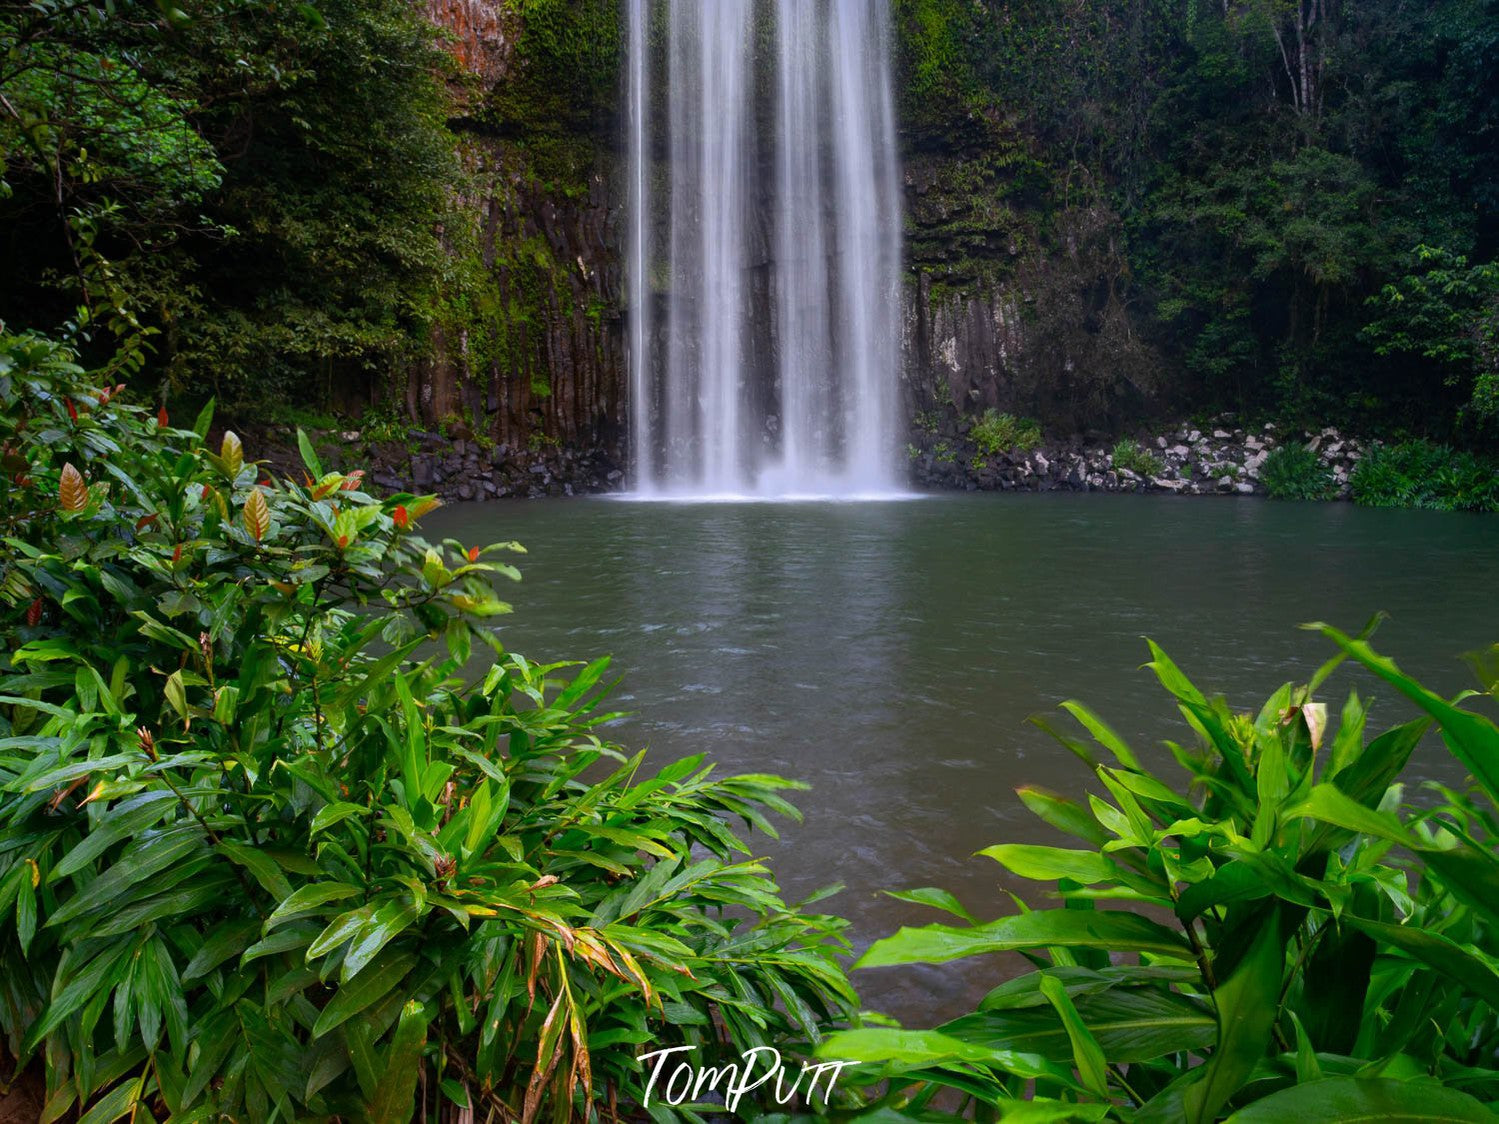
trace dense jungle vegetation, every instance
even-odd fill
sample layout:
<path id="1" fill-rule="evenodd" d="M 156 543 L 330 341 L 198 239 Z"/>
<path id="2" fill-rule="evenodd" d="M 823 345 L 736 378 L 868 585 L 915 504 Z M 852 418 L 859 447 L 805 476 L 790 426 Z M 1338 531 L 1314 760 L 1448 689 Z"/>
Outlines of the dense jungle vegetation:
<path id="1" fill-rule="evenodd" d="M 1222 409 L 1471 444 L 1492 440 L 1499 399 L 1499 5 L 1490 0 L 1228 0 L 1220 5 L 1191 0 L 896 0 L 893 6 L 901 117 L 908 153 L 941 155 L 944 198 L 959 217 L 942 230 L 933 277 L 1025 287 L 1036 330 L 1100 340 L 1077 379 L 1120 414 Z M 460 134 L 477 129 L 526 151 L 534 171 L 564 194 L 594 160 L 607 167 L 618 142 L 618 17 L 613 0 L 513 0 L 500 9 L 520 27 L 510 79 L 453 116 L 454 69 L 418 6 L 405 0 L 282 2 L 211 0 L 182 5 L 8 0 L 0 9 L 0 121 L 1 317 L 14 328 L 69 329 L 88 357 L 134 340 L 142 379 L 163 392 L 262 412 L 279 402 L 359 409 L 432 352 L 435 330 L 489 339 L 507 312 L 485 297 L 485 272 L 467 242 Z"/>
<path id="2" fill-rule="evenodd" d="M 1083 379 L 1127 381 L 1176 402 L 1354 424 L 1365 428 L 1490 437 L 1499 402 L 1499 210 L 1499 5 L 1484 0 L 1376 1 L 1276 0 L 971 3 L 966 0 L 900 0 L 897 8 L 905 122 L 915 148 L 961 147 L 971 175 L 986 153 L 1005 167 L 998 180 L 1019 238 L 1079 259 L 1098 290 L 1090 305 L 1096 331 L 1122 305 L 1129 319 L 1112 356 Z"/>
<path id="3" fill-rule="evenodd" d="M 178 7 L 145 3 L 56 3 L 8 3 L 0 16 L 3 178 L 0 188 L 0 230 L 7 267 L 0 279 L 0 316 L 13 327 L 65 330 L 96 358 L 125 343 L 144 383 L 169 395 L 303 403 L 363 398 L 370 378 L 421 355 L 448 267 L 437 232 L 459 172 L 441 82 L 447 60 L 415 6 L 402 0 L 300 4 L 226 0 Z"/>

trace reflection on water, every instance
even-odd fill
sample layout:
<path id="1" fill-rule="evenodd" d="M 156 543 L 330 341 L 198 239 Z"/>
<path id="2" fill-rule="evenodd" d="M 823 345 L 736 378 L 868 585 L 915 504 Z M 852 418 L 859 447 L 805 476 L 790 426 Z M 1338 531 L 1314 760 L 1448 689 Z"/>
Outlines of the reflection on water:
<path id="1" fill-rule="evenodd" d="M 1376 639 L 1403 667 L 1450 693 L 1470 683 L 1457 655 L 1499 639 L 1499 518 L 1240 500 L 1053 495 L 932 497 L 912 502 L 833 504 L 640 504 L 595 500 L 453 506 L 427 517 L 428 532 L 473 542 L 515 537 L 528 545 L 523 584 L 504 590 L 517 609 L 501 630 L 507 646 L 537 658 L 615 656 L 620 707 L 637 712 L 610 732 L 624 745 L 649 745 L 656 762 L 706 750 L 727 769 L 782 773 L 813 784 L 799 800 L 807 821 L 756 847 L 773 858 L 784 888 L 795 897 L 835 880 L 849 887 L 828 905 L 851 919 L 860 946 L 900 925 L 941 918 L 880 895 L 880 889 L 938 885 L 953 889 L 980 917 L 1009 912 L 999 868 L 972 852 L 999 841 L 1048 838 L 1013 794 L 1025 782 L 1077 793 L 1087 779 L 1077 762 L 1024 719 L 1073 696 L 1085 700 L 1151 760 L 1166 763 L 1161 739 L 1186 737 L 1167 697 L 1140 666 L 1148 633 L 1205 689 L 1252 707 L 1284 680 L 1309 675 L 1330 653 L 1324 640 L 1295 626 L 1318 618 L 1355 630 L 1378 608 L 1393 614 Z M 935 969 L 916 974 L 859 973 L 869 1002 L 917 1019 L 952 1007 L 989 980 L 977 970 Z M 1359 678 L 1378 729 L 1409 713 L 1387 687 Z M 1429 748 L 1420 766 L 1432 775 L 1455 776 L 1439 749 Z M 1330 686 L 1339 697 L 1355 680 L 1340 673 Z"/>

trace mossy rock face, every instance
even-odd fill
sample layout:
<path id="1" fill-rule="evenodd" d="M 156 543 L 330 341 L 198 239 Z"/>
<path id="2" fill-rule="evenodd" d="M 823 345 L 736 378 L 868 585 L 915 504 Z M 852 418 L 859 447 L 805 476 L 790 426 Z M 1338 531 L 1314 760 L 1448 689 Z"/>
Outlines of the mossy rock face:
<path id="1" fill-rule="evenodd" d="M 610 233 L 619 201 L 608 189 L 615 180 L 620 10 L 615 0 L 505 0 L 483 12 L 495 25 L 489 66 L 471 74 L 456 98 L 454 124 L 468 178 L 461 188 L 463 220 L 444 232 L 450 261 L 434 330 L 435 360 L 413 372 L 407 400 L 428 423 L 455 416 L 492 440 L 522 446 L 532 439 L 590 447 L 617 445 L 622 365 L 619 324 L 620 248 Z"/>
<path id="2" fill-rule="evenodd" d="M 485 102 L 483 122 L 505 135 L 535 138 L 545 135 L 559 141 L 567 139 L 593 140 L 603 127 L 611 129 L 618 111 L 621 46 L 621 5 L 614 0 L 504 0 L 517 29 L 513 55 L 504 81 L 494 86 Z"/>
<path id="3" fill-rule="evenodd" d="M 936 296 L 953 289 L 988 288 L 1012 279 L 1021 256 L 1036 244 L 1041 230 L 1037 214 L 1027 210 L 1028 179 L 1036 174 L 1032 164 L 1017 148 L 994 150 L 970 156 L 922 154 L 909 157 L 905 163 L 908 187 L 905 257 L 911 269 L 930 274 Z"/>

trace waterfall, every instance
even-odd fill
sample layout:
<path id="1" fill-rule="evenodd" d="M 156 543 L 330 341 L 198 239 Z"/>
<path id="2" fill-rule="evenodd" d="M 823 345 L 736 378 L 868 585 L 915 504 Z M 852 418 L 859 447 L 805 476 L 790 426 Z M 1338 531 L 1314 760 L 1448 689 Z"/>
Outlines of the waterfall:
<path id="1" fill-rule="evenodd" d="M 844 495 L 889 493 L 895 485 L 901 215 L 884 0 L 627 0 L 627 103 L 630 434 L 634 489 L 644 495 Z"/>
<path id="2" fill-rule="evenodd" d="M 634 293 L 648 294 L 648 219 L 651 203 L 647 141 L 650 119 L 648 114 L 650 90 L 647 51 L 647 0 L 628 0 L 628 52 L 629 69 L 627 95 L 629 152 L 628 157 L 629 174 L 628 203 L 630 218 L 627 273 Z M 649 424 L 651 388 L 648 366 L 648 342 L 651 335 L 650 300 L 634 300 L 629 337 L 630 403 L 630 448 L 647 449 L 652 438 Z M 649 457 L 639 457 L 635 463 L 635 487 L 648 491 L 654 487 L 654 468 Z"/>

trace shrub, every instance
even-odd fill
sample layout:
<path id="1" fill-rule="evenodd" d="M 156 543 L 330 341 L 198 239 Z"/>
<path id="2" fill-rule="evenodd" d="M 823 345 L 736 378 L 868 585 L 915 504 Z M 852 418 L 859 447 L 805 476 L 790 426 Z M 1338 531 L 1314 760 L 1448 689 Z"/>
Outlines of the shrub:
<path id="1" fill-rule="evenodd" d="M 971 1012 L 930 1031 L 869 1026 L 833 1035 L 822 1048 L 828 1056 L 868 1063 L 851 1072 L 865 1083 L 889 1082 L 870 1102 L 886 1117 L 903 1108 L 914 1118 L 944 1087 L 962 1094 L 979 1120 L 1023 1108 L 1026 1119 L 1294 1120 L 1307 1119 L 1485 1119 L 1499 1089 L 1493 1051 L 1499 1042 L 1499 861 L 1494 847 L 1499 786 L 1499 726 L 1428 691 L 1359 639 L 1320 625 L 1339 653 L 1303 687 L 1283 686 L 1255 713 L 1239 713 L 1202 694 L 1155 644 L 1150 665 L 1195 734 L 1195 748 L 1168 743 L 1187 780 L 1168 784 L 1101 720 L 1075 701 L 1063 704 L 1093 742 L 1052 731 L 1088 766 L 1101 792 L 1083 804 L 1031 786 L 1019 790 L 1024 803 L 1046 823 L 1081 842 L 1078 848 L 1007 844 L 982 851 L 1014 877 L 1035 882 L 1060 902 L 980 923 L 950 893 L 928 888 L 896 896 L 951 913 L 960 923 L 907 928 L 873 945 L 858 964 L 864 967 L 940 963 L 1006 950 L 1023 952 L 1035 970 L 998 985 Z M 1422 715 L 1367 740 L 1365 704 L 1354 692 L 1335 721 L 1314 694 L 1343 658 L 1351 658 L 1416 704 Z M 1398 780 L 1418 742 L 1434 726 L 1478 783 L 1470 793 L 1434 788 L 1436 807 L 1402 808 Z M 1499 667 L 1499 646 L 1476 664 Z"/>
<path id="2" fill-rule="evenodd" d="M 1369 506 L 1394 507 L 1417 507 L 1442 510 L 1499 511 L 1499 465 L 1490 459 L 1422 440 L 1373 446 L 1355 468 L 1350 481 L 1354 501 Z"/>
<path id="3" fill-rule="evenodd" d="M 1142 477 L 1149 477 L 1158 475 L 1164 471 L 1164 464 L 1156 455 L 1144 449 L 1135 441 L 1128 439 L 1121 439 L 1112 450 L 1113 465 L 1115 469 L 1131 471 Z"/>
<path id="4" fill-rule="evenodd" d="M 982 455 L 991 456 L 1007 451 L 1029 452 L 1039 446 L 1042 438 L 1039 423 L 1031 419 L 1020 418 L 989 408 L 972 425 L 971 436 Z"/>
<path id="5" fill-rule="evenodd" d="M 8 536 L 0 574 L 0 1033 L 16 1058 L 45 1060 L 50 1119 L 92 1107 L 87 1117 L 406 1120 L 446 1099 L 500 1119 L 622 1114 L 641 1097 L 640 1047 L 811 1041 L 854 1002 L 838 962 L 841 922 L 789 908 L 727 820 L 771 831 L 768 813 L 792 813 L 774 776 L 718 777 L 696 756 L 653 772 L 599 736 L 606 665 L 537 664 L 503 650 L 483 621 L 506 610 L 489 583 L 517 575 L 496 556 L 517 547 L 427 543 L 417 526 L 436 501 L 403 493 L 380 501 L 361 490 L 360 473 L 325 472 L 304 437 L 305 482 L 268 478 L 229 433 L 209 452 L 210 406 L 190 430 L 121 401 L 116 388 L 92 386 L 64 350 L 34 337 L 0 337 L 0 532 Z M 491 651 L 482 676 L 464 676 L 475 642 Z"/>
<path id="6" fill-rule="evenodd" d="M 1295 500 L 1330 500 L 1336 493 L 1335 482 L 1317 453 L 1302 445 L 1293 443 L 1279 446 L 1268 455 L 1264 463 L 1262 479 L 1271 498 Z"/>

